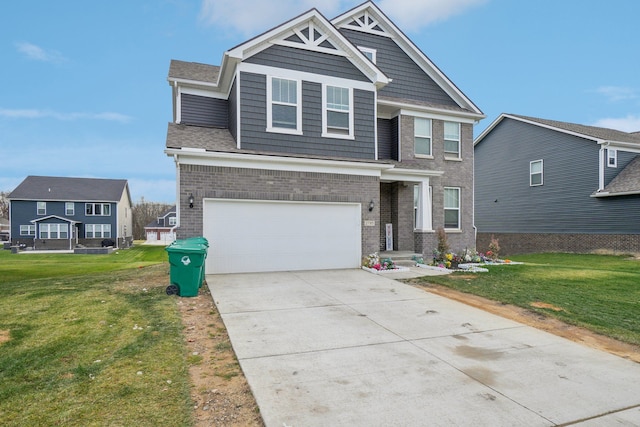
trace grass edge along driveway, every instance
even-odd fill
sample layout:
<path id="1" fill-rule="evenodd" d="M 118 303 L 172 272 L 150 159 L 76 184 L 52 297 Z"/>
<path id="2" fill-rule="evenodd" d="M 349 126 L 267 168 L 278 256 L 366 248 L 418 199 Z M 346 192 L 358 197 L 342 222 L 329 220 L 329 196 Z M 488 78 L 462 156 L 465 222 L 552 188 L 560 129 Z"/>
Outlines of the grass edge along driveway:
<path id="1" fill-rule="evenodd" d="M 147 247 L 141 246 L 104 255 L 44 254 L 11 254 L 7 251 L 0 252 L 0 337 L 4 337 L 0 346 L 0 419 L 5 426 L 57 425 L 74 426 L 109 425 L 193 425 L 189 378 L 181 318 L 174 299 L 167 297 L 164 291 L 168 283 L 168 265 L 163 247 Z"/>
<path id="2" fill-rule="evenodd" d="M 582 327 L 606 336 L 635 345 L 640 345 L 640 263 L 640 259 L 627 256 L 560 254 L 555 253 L 514 256 L 512 260 L 526 263 L 521 265 L 488 266 L 489 272 L 473 274 L 457 272 L 447 276 L 430 276 L 420 279 L 418 283 L 433 283 L 507 304 L 516 305 L 546 316 L 554 317 L 566 323 Z"/>

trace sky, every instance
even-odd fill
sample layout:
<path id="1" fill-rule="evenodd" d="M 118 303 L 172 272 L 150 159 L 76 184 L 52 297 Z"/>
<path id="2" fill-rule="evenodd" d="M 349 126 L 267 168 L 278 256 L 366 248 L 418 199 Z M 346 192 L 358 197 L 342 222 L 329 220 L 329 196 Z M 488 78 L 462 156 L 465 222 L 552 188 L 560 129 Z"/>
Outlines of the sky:
<path id="1" fill-rule="evenodd" d="M 12 191 L 27 175 L 128 179 L 133 201 L 175 203 L 175 163 L 164 154 L 167 125 L 172 119 L 172 100 L 167 78 L 170 59 L 219 65 L 225 51 L 314 7 L 330 20 L 363 2 L 359 0 L 33 0 L 5 2 L 0 20 L 0 191 Z M 640 24 L 640 0 L 377 0 L 377 5 L 487 117 L 475 126 L 475 137 L 503 112 L 630 131 L 640 131 Z"/>

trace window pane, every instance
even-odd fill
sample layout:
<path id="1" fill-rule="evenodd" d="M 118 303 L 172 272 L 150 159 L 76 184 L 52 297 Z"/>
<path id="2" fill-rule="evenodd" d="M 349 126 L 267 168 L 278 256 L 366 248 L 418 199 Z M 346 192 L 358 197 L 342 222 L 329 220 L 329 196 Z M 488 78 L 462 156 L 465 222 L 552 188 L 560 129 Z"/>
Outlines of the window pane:
<path id="1" fill-rule="evenodd" d="M 531 177 L 531 185 L 538 185 L 542 184 L 542 174 L 538 173 L 536 174 L 532 174 Z"/>
<path id="2" fill-rule="evenodd" d="M 431 120 L 422 118 L 414 118 L 414 135 L 416 136 L 431 137 Z"/>
<path id="3" fill-rule="evenodd" d="M 444 151 L 450 153 L 459 153 L 459 146 L 458 141 L 454 141 L 446 140 L 444 142 Z"/>
<path id="4" fill-rule="evenodd" d="M 86 215 L 93 215 L 93 204 L 89 203 L 88 202 L 85 206 Z"/>
<path id="5" fill-rule="evenodd" d="M 292 80 L 287 80 L 283 79 L 273 78 L 272 81 L 272 101 L 276 102 L 289 103 L 295 104 L 297 101 L 297 85 L 296 81 Z"/>
<path id="6" fill-rule="evenodd" d="M 537 173 L 541 173 L 542 171 L 542 162 L 536 161 L 538 162 L 532 162 L 531 165 L 531 172 L 532 174 Z"/>
<path id="7" fill-rule="evenodd" d="M 445 189 L 444 200 L 444 204 L 445 208 L 459 208 L 459 190 L 457 189 Z"/>
<path id="8" fill-rule="evenodd" d="M 109 204 L 104 204 L 103 207 L 103 215 L 106 216 L 110 216 L 110 209 L 111 205 Z"/>
<path id="9" fill-rule="evenodd" d="M 74 203 L 72 202 L 66 202 L 65 205 L 65 214 L 68 215 L 74 215 Z"/>
<path id="10" fill-rule="evenodd" d="M 458 219 L 458 210 L 449 210 L 445 209 L 445 225 L 444 223 L 445 228 L 459 228 Z"/>
<path id="11" fill-rule="evenodd" d="M 349 110 L 349 92 L 347 88 L 342 88 L 330 86 L 327 86 L 327 108 L 332 109 L 347 111 Z"/>
<path id="12" fill-rule="evenodd" d="M 415 152 L 416 154 L 425 155 L 431 155 L 431 142 L 430 138 L 416 137 L 415 140 Z"/>
<path id="13" fill-rule="evenodd" d="M 332 111 L 327 111 L 327 126 L 330 128 L 337 128 L 349 130 L 349 114 L 340 112 Z"/>
<path id="14" fill-rule="evenodd" d="M 38 215 L 42 215 L 46 214 L 46 202 L 37 202 L 37 213 Z"/>
<path id="15" fill-rule="evenodd" d="M 459 132 L 460 128 L 458 123 L 452 122 L 444 122 L 444 138 L 454 140 L 458 141 L 460 137 Z"/>
<path id="16" fill-rule="evenodd" d="M 276 127 L 296 129 L 297 126 L 296 121 L 296 106 L 279 105 L 275 104 L 272 107 L 272 126 Z"/>

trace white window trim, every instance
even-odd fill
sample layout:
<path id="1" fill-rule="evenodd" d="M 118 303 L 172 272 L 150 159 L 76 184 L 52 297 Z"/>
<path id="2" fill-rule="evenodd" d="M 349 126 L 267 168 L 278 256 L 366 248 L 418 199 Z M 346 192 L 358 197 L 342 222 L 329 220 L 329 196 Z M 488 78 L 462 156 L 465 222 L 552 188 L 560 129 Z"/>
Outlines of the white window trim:
<path id="1" fill-rule="evenodd" d="M 46 215 L 46 202 L 44 202 L 38 201 L 40 202 L 36 202 L 36 207 L 37 215 Z M 41 214 L 39 205 L 41 204 L 45 205 L 42 213 Z"/>
<path id="2" fill-rule="evenodd" d="M 447 231 L 460 231 L 461 229 L 461 206 L 462 202 L 461 197 L 461 188 L 459 187 L 444 187 L 443 196 L 447 189 L 448 190 L 457 190 L 458 194 L 458 207 L 456 208 L 449 208 L 445 207 L 443 202 L 443 212 L 447 210 L 452 210 L 456 209 L 458 214 L 458 227 L 452 228 L 448 228 L 445 223 L 444 229 Z M 444 203 L 444 199 L 443 197 L 443 201 Z"/>
<path id="3" fill-rule="evenodd" d="M 65 202 L 65 215 L 68 216 L 74 216 L 75 214 L 75 203 L 73 202 Z M 71 207 L 71 209 L 68 209 L 69 204 Z M 70 212 L 72 213 L 69 213 Z"/>
<path id="4" fill-rule="evenodd" d="M 109 203 L 85 203 L 85 208 L 84 212 L 86 216 L 111 216 L 111 204 Z M 99 215 L 95 213 L 95 206 L 100 204 L 101 208 L 101 212 Z M 92 212 L 94 213 L 88 214 L 87 211 L 87 205 L 92 205 L 93 207 Z M 104 214 L 104 207 L 108 205 L 109 213 L 110 214 Z"/>
<path id="5" fill-rule="evenodd" d="M 446 133 L 443 137 L 443 141 L 453 141 L 457 142 L 458 149 L 456 153 L 448 151 L 447 152 L 443 145 L 445 160 L 461 160 L 461 126 L 459 122 L 445 121 L 445 123 L 452 123 L 458 125 L 458 136 L 457 140 L 453 139 L 446 139 Z M 444 129 L 444 124 L 443 127 Z"/>
<path id="6" fill-rule="evenodd" d="M 273 75 L 269 75 L 267 78 L 266 94 L 267 104 L 266 114 L 267 118 L 267 126 L 266 131 L 276 133 L 298 135 L 302 135 L 302 107 L 301 103 L 302 95 L 302 84 L 301 80 Z M 296 129 L 283 128 L 279 127 L 274 127 L 272 123 L 272 108 L 273 104 L 272 95 L 272 82 L 274 78 L 283 80 L 296 81 Z M 275 103 L 277 104 L 293 106 L 295 104 L 283 103 Z"/>
<path id="7" fill-rule="evenodd" d="M 69 224 L 65 223 L 44 223 L 39 225 L 38 235 L 40 239 L 50 239 L 54 240 L 59 239 L 69 239 Z M 43 229 L 45 229 L 48 237 L 42 237 Z M 61 237 L 61 233 L 64 231 L 67 235 L 65 237 Z M 52 232 L 57 233 L 57 237 L 51 237 Z"/>
<path id="8" fill-rule="evenodd" d="M 111 224 L 86 224 L 85 227 L 85 238 L 111 238 L 112 237 L 111 228 Z M 100 231 L 100 236 L 96 237 L 96 228 L 99 227 Z M 108 229 L 109 235 L 108 237 L 104 235 L 106 230 L 104 229 Z M 91 228 L 92 237 L 88 237 L 89 228 L 90 230 Z"/>
<path id="9" fill-rule="evenodd" d="M 413 117 L 414 123 L 414 157 L 418 158 L 422 158 L 433 159 L 433 120 L 429 118 L 423 117 L 419 117 L 415 116 Z M 417 137 L 422 138 L 429 138 L 429 152 L 432 154 L 420 154 L 416 152 L 415 140 Z M 428 135 L 418 135 L 416 129 L 415 123 L 417 119 L 426 120 L 429 122 L 429 126 L 430 134 Z"/>
<path id="10" fill-rule="evenodd" d="M 372 56 L 371 60 L 375 65 L 377 62 L 377 50 L 375 49 L 359 46 L 358 45 L 358 49 L 366 55 L 368 52 Z"/>
<path id="11" fill-rule="evenodd" d="M 542 186 L 544 183 L 544 166 L 543 159 L 538 159 L 540 160 L 531 161 L 530 164 L 530 185 L 531 187 L 536 186 Z M 538 163 L 538 161 L 541 165 L 541 171 L 539 172 L 541 176 L 541 180 L 540 184 L 533 184 L 532 181 L 533 172 L 532 171 L 532 166 L 534 163 Z"/>
<path id="12" fill-rule="evenodd" d="M 613 168 L 617 168 L 617 150 L 609 148 L 607 148 L 607 162 L 606 160 L 607 167 Z M 610 160 L 613 160 L 613 163 L 610 162 Z"/>
<path id="13" fill-rule="evenodd" d="M 354 115 L 353 88 L 349 87 L 323 83 L 322 88 L 322 137 L 340 139 L 348 139 L 352 140 L 355 139 L 354 134 Z M 349 116 L 349 127 L 348 134 L 342 134 L 332 133 L 328 131 L 327 109 L 327 98 L 326 94 L 328 85 L 329 86 L 347 89 L 349 94 L 349 108 L 348 112 Z M 341 112 L 347 112 L 342 110 L 341 110 Z"/>
<path id="14" fill-rule="evenodd" d="M 20 232 L 19 230 L 20 236 L 35 236 L 35 230 L 36 226 L 35 225 L 31 225 L 27 224 L 25 225 L 20 225 Z M 25 227 L 27 228 L 26 232 L 22 232 Z"/>

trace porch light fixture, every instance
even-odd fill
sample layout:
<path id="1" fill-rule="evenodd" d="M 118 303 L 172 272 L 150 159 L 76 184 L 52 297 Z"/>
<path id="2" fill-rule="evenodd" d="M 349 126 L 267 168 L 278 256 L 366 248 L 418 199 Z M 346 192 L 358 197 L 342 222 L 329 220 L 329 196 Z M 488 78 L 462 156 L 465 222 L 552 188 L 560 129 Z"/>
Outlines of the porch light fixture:
<path id="1" fill-rule="evenodd" d="M 188 203 L 189 201 L 189 208 L 193 208 L 194 204 L 194 197 L 192 193 L 189 196 Z"/>
<path id="2" fill-rule="evenodd" d="M 374 208 L 374 202 L 372 199 L 369 204 L 369 212 L 371 212 Z"/>

